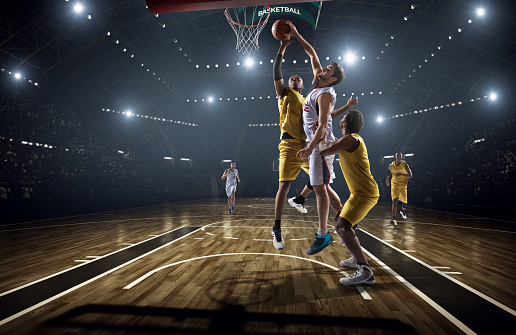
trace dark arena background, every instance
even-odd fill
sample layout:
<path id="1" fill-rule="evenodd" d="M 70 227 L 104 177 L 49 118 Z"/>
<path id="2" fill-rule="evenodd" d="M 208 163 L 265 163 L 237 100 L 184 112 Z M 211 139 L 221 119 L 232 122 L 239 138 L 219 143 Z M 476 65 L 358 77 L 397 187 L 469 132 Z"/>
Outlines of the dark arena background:
<path id="1" fill-rule="evenodd" d="M 3 1 L 0 13 L 0 334 L 486 334 L 513 328 L 516 314 L 516 106 L 516 4 L 512 1 L 296 1 L 46 0 L 42 1 Z M 271 35 L 272 24 L 279 19 L 291 20 L 317 53 L 323 67 L 339 61 L 347 77 L 336 87 L 336 109 L 355 96 L 366 123 L 360 134 L 366 143 L 372 174 L 380 189 L 380 201 L 360 223 L 357 234 L 376 278 L 376 285 L 351 287 L 339 284 L 339 279 L 353 272 L 338 265 L 351 255 L 334 228 L 334 212 L 330 209 L 328 224 L 335 243 L 314 256 L 305 255 L 319 224 L 314 193 L 306 198 L 306 215 L 286 204 L 281 221 L 286 249 L 274 249 L 271 236 L 278 182 L 279 109 L 273 79 L 273 62 L 281 43 Z M 408 217 L 391 226 L 391 188 L 385 184 L 389 165 L 400 151 L 414 174 L 408 183 Z M 251 52 L 238 49 L 237 33 L 224 14 L 226 6 L 235 17 L 244 4 L 266 16 L 265 5 L 270 5 L 270 15 Z M 310 61 L 301 44 L 293 37 L 281 63 L 284 80 L 295 74 L 303 78 L 306 93 L 313 77 Z M 234 212 L 229 214 L 223 174 L 233 159 L 240 175 Z M 338 161 L 333 162 L 336 178 L 332 185 L 344 204 L 350 195 Z M 303 171 L 291 185 L 288 198 L 299 195 L 309 178 Z M 333 123 L 335 137 L 341 137 L 337 118 Z"/>

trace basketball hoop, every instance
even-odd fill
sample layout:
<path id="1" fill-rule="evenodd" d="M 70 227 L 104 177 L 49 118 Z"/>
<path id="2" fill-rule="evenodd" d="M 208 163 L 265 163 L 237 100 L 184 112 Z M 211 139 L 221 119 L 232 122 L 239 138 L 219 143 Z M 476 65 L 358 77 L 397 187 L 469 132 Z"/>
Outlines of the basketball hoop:
<path id="1" fill-rule="evenodd" d="M 264 5 L 263 9 L 257 12 L 257 6 L 253 6 L 251 10 L 247 10 L 247 7 L 229 8 L 225 8 L 225 15 L 229 23 L 237 36 L 236 50 L 244 54 L 248 54 L 255 53 L 259 48 L 258 41 L 258 37 L 268 21 L 270 14 L 270 5 Z"/>

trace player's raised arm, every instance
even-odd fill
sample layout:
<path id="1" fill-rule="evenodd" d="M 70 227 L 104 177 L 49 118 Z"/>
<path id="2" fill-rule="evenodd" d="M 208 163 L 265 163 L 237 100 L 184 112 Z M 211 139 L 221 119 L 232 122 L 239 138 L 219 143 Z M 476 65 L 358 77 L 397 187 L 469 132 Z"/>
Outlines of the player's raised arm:
<path id="1" fill-rule="evenodd" d="M 331 113 L 332 119 L 337 117 L 339 116 L 348 109 L 358 104 L 358 97 L 355 97 L 354 99 L 350 97 L 348 100 L 347 104 L 337 109 L 336 109 Z"/>
<path id="2" fill-rule="evenodd" d="M 300 35 L 296 28 L 292 23 L 291 21 L 287 21 L 291 28 L 291 30 L 289 34 L 290 35 L 296 38 L 300 42 L 303 47 L 305 51 L 311 59 L 312 67 L 314 75 L 314 82 L 318 76 L 322 71 L 322 66 L 320 62 L 317 54 L 312 46 L 305 40 L 303 36 Z"/>
<path id="3" fill-rule="evenodd" d="M 281 40 L 281 45 L 274 61 L 273 68 L 273 76 L 275 88 L 276 90 L 276 94 L 279 99 L 284 96 L 286 90 L 283 79 L 281 70 L 281 66 L 283 58 L 284 53 L 286 48 L 293 40 Z"/>

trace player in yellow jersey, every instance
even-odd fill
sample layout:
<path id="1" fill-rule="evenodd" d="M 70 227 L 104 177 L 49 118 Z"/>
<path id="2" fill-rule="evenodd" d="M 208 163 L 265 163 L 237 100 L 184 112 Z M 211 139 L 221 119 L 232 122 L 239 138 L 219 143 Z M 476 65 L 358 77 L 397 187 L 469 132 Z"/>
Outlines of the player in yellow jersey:
<path id="1" fill-rule="evenodd" d="M 367 260 L 355 232 L 358 224 L 376 204 L 380 196 L 378 186 L 371 173 L 367 150 L 364 141 L 358 134 L 362 128 L 364 123 L 363 115 L 358 110 L 352 109 L 338 123 L 344 137 L 334 142 L 327 144 L 320 154 L 323 156 L 339 154 L 339 163 L 351 195 L 342 208 L 335 226 L 336 231 L 343 241 L 345 245 L 352 254 L 352 258 L 338 263 L 342 267 L 352 267 L 357 268 L 356 272 L 346 277 L 340 279 L 340 283 L 346 285 L 371 285 L 375 283 L 374 275 L 368 264 Z"/>
<path id="2" fill-rule="evenodd" d="M 388 170 L 392 175 L 392 179 L 389 183 L 389 172 L 386 177 L 386 182 L 387 186 L 391 185 L 392 211 L 392 216 L 391 225 L 397 226 L 396 216 L 397 214 L 397 207 L 398 201 L 401 202 L 401 209 L 400 213 L 404 219 L 406 219 L 407 195 L 407 185 L 410 177 L 412 179 L 412 172 L 409 166 L 406 162 L 402 160 L 402 152 L 397 152 L 395 157 L 395 161 L 390 164 Z"/>

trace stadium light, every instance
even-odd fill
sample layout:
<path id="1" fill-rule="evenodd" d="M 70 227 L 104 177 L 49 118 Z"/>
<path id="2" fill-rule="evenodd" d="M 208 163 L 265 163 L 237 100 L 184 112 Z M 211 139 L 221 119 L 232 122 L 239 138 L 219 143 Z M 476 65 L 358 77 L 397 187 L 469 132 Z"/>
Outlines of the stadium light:
<path id="1" fill-rule="evenodd" d="M 481 7 L 477 9 L 476 12 L 477 16 L 479 17 L 483 17 L 485 14 L 485 9 Z"/>
<path id="2" fill-rule="evenodd" d="M 376 120 L 379 124 L 380 123 L 383 122 L 384 118 L 380 116 L 378 116 Z"/>
<path id="3" fill-rule="evenodd" d="M 82 3 L 76 3 L 73 8 L 74 12 L 76 12 L 78 14 L 82 13 L 83 9 L 84 11 L 84 5 L 83 7 Z"/>
<path id="4" fill-rule="evenodd" d="M 347 52 L 344 56 L 345 62 L 351 65 L 352 64 L 354 64 L 356 62 L 357 56 L 352 52 Z"/>
<path id="5" fill-rule="evenodd" d="M 493 92 L 489 94 L 489 98 L 492 102 L 493 101 L 497 100 L 498 97 L 496 93 Z"/>
<path id="6" fill-rule="evenodd" d="M 15 73 L 14 75 L 16 79 L 21 79 L 21 74 L 19 73 Z"/>
<path id="7" fill-rule="evenodd" d="M 125 112 L 125 115 L 128 117 L 130 117 L 134 114 L 129 110 Z"/>
<path id="8" fill-rule="evenodd" d="M 233 161 L 231 160 L 222 160 L 223 163 L 230 163 Z"/>
<path id="9" fill-rule="evenodd" d="M 254 60 L 250 57 L 249 57 L 245 59 L 245 65 L 248 69 L 249 68 L 253 67 L 254 63 Z"/>
<path id="10" fill-rule="evenodd" d="M 210 103 L 214 101 L 213 97 L 209 96 L 211 97 L 208 97 L 208 102 L 210 102 Z"/>
<path id="11" fill-rule="evenodd" d="M 390 158 L 394 158 L 394 155 L 389 155 L 391 156 L 385 156 L 382 158 L 386 159 Z"/>
<path id="12" fill-rule="evenodd" d="M 190 161 L 190 159 L 188 158 L 180 158 L 181 161 Z"/>
<path id="13" fill-rule="evenodd" d="M 167 160 L 172 160 L 172 157 L 165 156 L 164 159 Z"/>
<path id="14" fill-rule="evenodd" d="M 412 153 L 407 154 L 403 155 L 406 157 L 411 157 L 415 155 Z"/>

